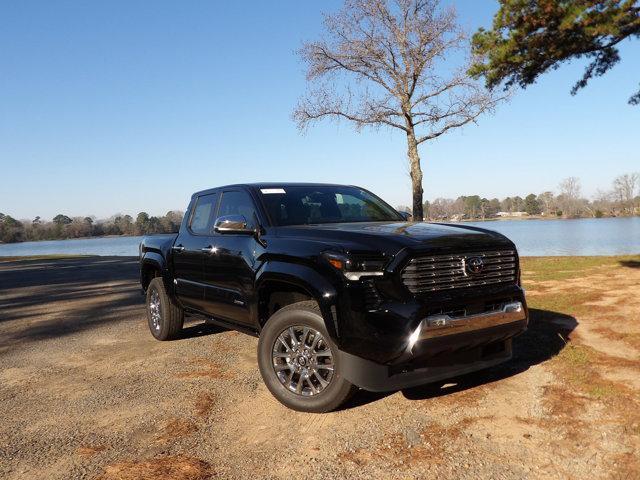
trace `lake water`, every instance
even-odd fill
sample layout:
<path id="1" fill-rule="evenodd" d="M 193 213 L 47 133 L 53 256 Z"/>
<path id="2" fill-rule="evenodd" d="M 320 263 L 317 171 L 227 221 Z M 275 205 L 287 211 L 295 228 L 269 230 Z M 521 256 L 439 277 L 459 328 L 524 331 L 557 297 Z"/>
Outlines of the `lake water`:
<path id="1" fill-rule="evenodd" d="M 626 218 L 581 219 L 569 220 L 505 220 L 485 222 L 466 222 L 461 225 L 474 225 L 498 231 L 514 241 L 522 256 L 575 255 L 602 255 L 635 254 L 640 253 L 640 217 Z M 138 245 L 142 237 L 115 237 L 53 241 L 28 242 L 12 244 L 0 244 L 0 256 L 15 256 L 61 254 L 132 256 L 138 256 Z"/>

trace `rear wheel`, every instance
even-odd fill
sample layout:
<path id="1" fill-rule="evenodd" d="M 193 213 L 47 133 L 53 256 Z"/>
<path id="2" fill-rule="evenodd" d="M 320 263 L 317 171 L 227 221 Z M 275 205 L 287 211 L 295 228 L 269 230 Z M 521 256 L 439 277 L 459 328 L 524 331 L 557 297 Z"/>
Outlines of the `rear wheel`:
<path id="1" fill-rule="evenodd" d="M 178 306 L 174 304 L 167 294 L 161 277 L 155 277 L 150 283 L 147 290 L 146 299 L 148 325 L 153 336 L 159 340 L 170 340 L 176 338 L 179 334 L 183 327 L 184 315 L 182 309 Z"/>
<path id="2" fill-rule="evenodd" d="M 328 335 L 318 305 L 314 302 L 305 301 L 287 306 L 277 311 L 268 321 L 262 331 L 258 346 L 258 361 L 263 380 L 273 395 L 282 403 L 292 409 L 309 412 L 326 412 L 337 408 L 352 395 L 356 388 L 341 375 L 338 351 Z"/>

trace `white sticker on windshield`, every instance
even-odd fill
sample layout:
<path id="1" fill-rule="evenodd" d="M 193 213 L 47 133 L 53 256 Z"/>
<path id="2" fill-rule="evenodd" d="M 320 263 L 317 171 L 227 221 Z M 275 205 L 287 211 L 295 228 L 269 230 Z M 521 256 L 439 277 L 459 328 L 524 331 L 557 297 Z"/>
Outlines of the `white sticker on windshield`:
<path id="1" fill-rule="evenodd" d="M 264 188 L 266 189 L 261 189 L 261 192 L 264 194 L 284 194 L 286 193 L 284 189 L 280 188 Z"/>

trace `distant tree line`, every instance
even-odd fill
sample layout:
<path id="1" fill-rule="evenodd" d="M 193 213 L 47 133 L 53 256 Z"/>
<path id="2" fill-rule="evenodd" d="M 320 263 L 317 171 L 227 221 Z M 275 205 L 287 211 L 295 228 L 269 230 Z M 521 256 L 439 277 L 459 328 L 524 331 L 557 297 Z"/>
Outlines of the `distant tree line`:
<path id="1" fill-rule="evenodd" d="M 640 175 L 634 172 L 616 177 L 610 190 L 597 192 L 592 199 L 583 198 L 579 179 L 571 176 L 559 183 L 558 192 L 546 191 L 539 194 L 530 193 L 523 198 L 519 196 L 507 197 L 501 200 L 483 198 L 477 195 L 461 196 L 456 199 L 438 198 L 431 202 L 424 202 L 425 218 L 432 220 L 481 220 L 502 217 L 531 216 L 541 216 L 555 218 L 610 217 L 640 215 Z M 411 212 L 410 207 L 398 205 L 397 210 Z"/>
<path id="2" fill-rule="evenodd" d="M 26 241 L 53 240 L 104 236 L 109 235 L 142 235 L 158 233 L 174 233 L 178 231 L 184 213 L 180 211 L 169 211 L 166 215 L 159 217 L 151 216 L 145 212 L 140 212 L 134 220 L 132 216 L 118 214 L 104 220 L 97 220 L 93 217 L 72 217 L 62 214 L 58 214 L 50 221 L 44 221 L 38 216 L 31 220 L 17 220 L 8 215 L 0 213 L 0 242 L 7 243 Z"/>

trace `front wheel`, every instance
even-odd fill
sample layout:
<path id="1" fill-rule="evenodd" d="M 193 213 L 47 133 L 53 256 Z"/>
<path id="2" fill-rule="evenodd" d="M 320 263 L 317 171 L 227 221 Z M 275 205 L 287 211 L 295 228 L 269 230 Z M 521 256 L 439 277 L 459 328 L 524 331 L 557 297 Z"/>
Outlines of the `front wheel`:
<path id="1" fill-rule="evenodd" d="M 178 306 L 174 304 L 167 294 L 162 280 L 159 276 L 152 279 L 148 287 L 146 295 L 147 318 L 150 331 L 155 338 L 163 341 L 177 338 L 183 327 L 184 315 L 182 309 Z"/>
<path id="2" fill-rule="evenodd" d="M 356 388 L 341 375 L 341 365 L 336 346 L 332 342 L 327 332 L 318 305 L 314 302 L 307 301 L 289 305 L 277 311 L 268 321 L 262 330 L 258 345 L 258 361 L 262 377 L 266 385 L 274 396 L 287 407 L 300 411 L 321 413 L 333 410 L 341 405 L 352 395 Z"/>

